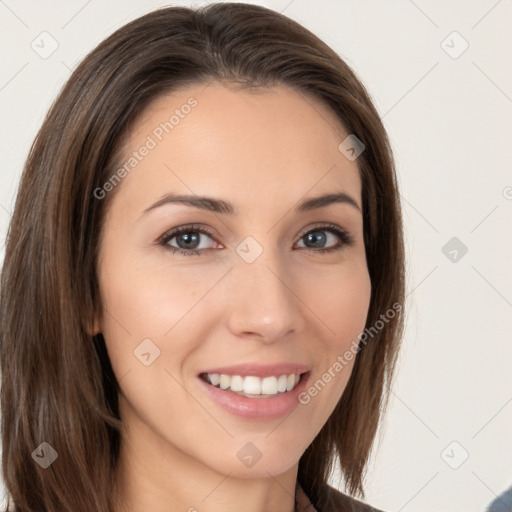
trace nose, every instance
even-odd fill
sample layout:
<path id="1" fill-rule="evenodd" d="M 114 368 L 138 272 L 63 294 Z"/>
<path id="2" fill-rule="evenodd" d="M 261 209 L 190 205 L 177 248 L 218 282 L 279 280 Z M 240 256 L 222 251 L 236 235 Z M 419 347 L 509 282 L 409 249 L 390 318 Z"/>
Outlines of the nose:
<path id="1" fill-rule="evenodd" d="M 294 290 L 294 280 L 291 271 L 286 271 L 275 252 L 266 249 L 254 262 L 248 263 L 241 259 L 237 260 L 231 274 L 229 287 L 230 301 L 228 324 L 231 331 L 234 335 L 240 337 L 258 339 L 262 342 L 268 344 L 273 343 L 292 333 L 296 334 L 303 330 L 304 324 L 304 315 L 300 310 L 302 302 Z"/>

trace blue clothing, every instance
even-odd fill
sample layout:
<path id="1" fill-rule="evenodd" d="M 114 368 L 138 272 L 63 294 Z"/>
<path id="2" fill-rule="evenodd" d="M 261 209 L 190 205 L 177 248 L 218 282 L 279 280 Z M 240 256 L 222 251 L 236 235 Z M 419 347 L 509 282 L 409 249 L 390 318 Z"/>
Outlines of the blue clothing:
<path id="1" fill-rule="evenodd" d="M 496 499 L 488 506 L 487 512 L 512 512 L 512 487 L 511 487 L 505 491 L 500 495 L 496 497 Z"/>

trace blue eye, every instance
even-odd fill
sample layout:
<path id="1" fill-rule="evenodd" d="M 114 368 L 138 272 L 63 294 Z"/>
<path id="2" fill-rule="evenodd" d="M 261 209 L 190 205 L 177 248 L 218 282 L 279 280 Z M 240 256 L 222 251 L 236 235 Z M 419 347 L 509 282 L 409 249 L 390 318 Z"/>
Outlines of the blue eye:
<path id="1" fill-rule="evenodd" d="M 187 226 L 182 226 L 171 231 L 163 235 L 159 241 L 159 244 L 174 253 L 178 253 L 186 256 L 193 255 L 200 255 L 205 248 L 197 249 L 200 241 L 201 235 L 206 235 L 212 238 L 212 234 L 204 228 L 192 225 Z M 175 237 L 182 245 L 182 247 L 175 247 L 169 244 Z"/>
<path id="2" fill-rule="evenodd" d="M 324 253 L 342 249 L 346 245 L 353 245 L 354 241 L 353 239 L 345 230 L 334 225 L 325 225 L 311 229 L 301 236 L 300 241 L 305 240 L 309 243 L 314 244 L 314 248 L 318 248 L 319 244 L 321 245 L 327 242 L 328 238 L 325 233 L 336 236 L 341 242 L 336 245 L 325 248 L 321 247 L 316 251 L 319 252 Z"/>
<path id="3" fill-rule="evenodd" d="M 158 240 L 158 244 L 169 250 L 173 253 L 177 253 L 185 256 L 200 255 L 209 248 L 198 248 L 201 244 L 201 235 L 205 235 L 214 240 L 213 234 L 206 229 L 196 225 L 189 225 L 176 228 L 166 233 Z M 325 253 L 342 249 L 346 245 L 353 245 L 354 241 L 353 237 L 343 229 L 335 225 L 330 224 L 328 225 L 321 225 L 309 230 L 302 234 L 299 241 L 313 244 L 313 247 L 305 247 L 313 252 Z M 328 241 L 329 237 L 324 234 L 334 235 L 341 241 L 333 246 L 325 248 L 322 246 Z M 177 239 L 178 247 L 169 244 L 173 239 Z"/>

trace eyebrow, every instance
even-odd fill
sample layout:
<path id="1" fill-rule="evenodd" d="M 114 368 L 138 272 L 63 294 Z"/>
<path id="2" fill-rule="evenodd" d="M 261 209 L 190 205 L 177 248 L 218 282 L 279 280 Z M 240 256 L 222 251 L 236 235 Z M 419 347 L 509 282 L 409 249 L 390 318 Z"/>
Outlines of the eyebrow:
<path id="1" fill-rule="evenodd" d="M 222 214 L 237 215 L 239 210 L 228 201 L 205 196 L 191 195 L 180 195 L 172 193 L 168 193 L 163 196 L 157 201 L 142 212 L 141 217 L 153 210 L 162 206 L 170 204 L 183 204 L 204 210 Z M 301 202 L 294 210 L 299 213 L 309 211 L 338 203 L 350 205 L 360 211 L 361 209 L 357 202 L 350 196 L 343 192 L 338 192 L 311 198 Z"/>

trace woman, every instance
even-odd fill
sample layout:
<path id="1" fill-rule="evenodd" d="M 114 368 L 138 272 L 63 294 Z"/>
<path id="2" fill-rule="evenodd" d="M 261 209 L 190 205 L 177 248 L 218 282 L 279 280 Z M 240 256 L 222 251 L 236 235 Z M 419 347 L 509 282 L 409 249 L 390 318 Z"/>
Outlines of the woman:
<path id="1" fill-rule="evenodd" d="M 210 511 L 375 510 L 353 497 L 364 497 L 363 475 L 392 376 L 403 324 L 404 262 L 399 195 L 387 136 L 368 94 L 348 66 L 325 44 L 299 24 L 269 9 L 248 4 L 214 4 L 198 10 L 174 7 L 154 11 L 122 27 L 90 53 L 76 69 L 49 112 L 26 161 L 8 237 L 1 284 L 2 464 L 4 482 L 17 511 Z M 337 491 L 326 483 L 338 459 L 348 494 Z"/>

